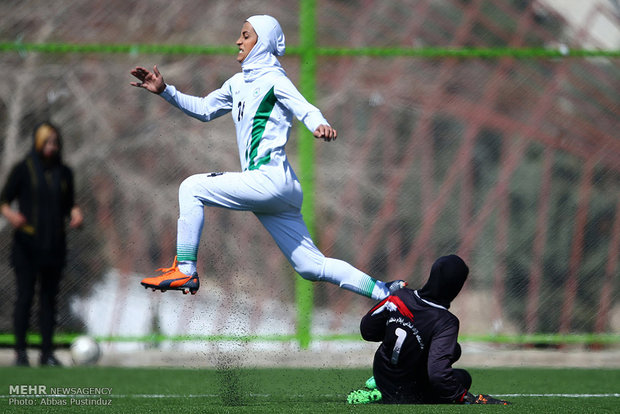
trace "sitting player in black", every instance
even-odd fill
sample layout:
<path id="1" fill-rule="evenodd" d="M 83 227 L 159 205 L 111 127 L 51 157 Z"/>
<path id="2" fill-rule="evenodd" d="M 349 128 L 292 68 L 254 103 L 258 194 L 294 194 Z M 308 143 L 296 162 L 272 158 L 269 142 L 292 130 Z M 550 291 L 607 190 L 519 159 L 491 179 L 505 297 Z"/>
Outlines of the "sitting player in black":
<path id="1" fill-rule="evenodd" d="M 364 340 L 382 342 L 375 354 L 373 366 L 374 381 L 379 392 L 357 391 L 350 394 L 348 401 L 355 404 L 375 401 L 397 404 L 441 404 L 448 403 L 505 404 L 509 403 L 482 394 L 475 396 L 469 392 L 473 380 L 467 370 L 451 368 L 460 357 L 462 349 L 457 342 L 459 319 L 448 311 L 450 304 L 460 291 L 469 273 L 469 269 L 462 259 L 454 254 L 437 259 L 432 267 L 429 279 L 421 290 L 404 289 L 397 290 L 370 310 L 361 321 L 361 333 Z"/>

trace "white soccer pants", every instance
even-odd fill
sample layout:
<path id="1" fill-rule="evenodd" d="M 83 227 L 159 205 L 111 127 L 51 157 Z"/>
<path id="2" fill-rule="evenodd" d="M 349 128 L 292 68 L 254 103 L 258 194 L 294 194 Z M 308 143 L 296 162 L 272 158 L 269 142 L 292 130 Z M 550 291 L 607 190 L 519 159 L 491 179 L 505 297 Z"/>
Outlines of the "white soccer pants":
<path id="1" fill-rule="evenodd" d="M 300 211 L 303 198 L 300 183 L 289 175 L 279 173 L 273 169 L 269 175 L 263 170 L 193 175 L 183 181 L 179 189 L 179 202 L 180 212 L 178 221 L 177 244 L 177 260 L 196 261 L 198 248 L 204 221 L 204 206 L 214 206 L 236 210 L 253 212 L 267 230 L 297 273 L 305 279 L 313 281 L 325 281 L 336 284 L 343 288 L 368 297 L 379 300 L 387 296 L 387 290 L 384 283 L 376 280 L 347 263 L 336 259 L 326 258 L 315 245 L 311 238 Z"/>

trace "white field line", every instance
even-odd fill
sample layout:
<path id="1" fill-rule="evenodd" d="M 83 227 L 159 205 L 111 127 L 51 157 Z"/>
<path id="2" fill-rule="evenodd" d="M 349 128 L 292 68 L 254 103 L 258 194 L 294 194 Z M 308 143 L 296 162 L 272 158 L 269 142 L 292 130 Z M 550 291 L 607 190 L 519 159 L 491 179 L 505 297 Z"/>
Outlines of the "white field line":
<path id="1" fill-rule="evenodd" d="M 595 398 L 599 397 L 606 398 L 613 397 L 617 398 L 620 397 L 620 393 L 608 393 L 606 394 L 492 394 L 493 396 L 502 397 L 551 397 L 574 398 Z"/>
<path id="2" fill-rule="evenodd" d="M 50 395 L 46 394 L 28 395 L 22 395 L 13 394 L 9 395 L 0 395 L 0 398 L 43 398 L 47 397 L 54 398 L 144 398 L 207 398 L 220 397 L 220 394 L 108 394 L 75 394 L 71 395 L 59 394 Z M 561 393 L 539 394 L 525 394 L 516 393 L 512 394 L 491 394 L 495 397 L 518 397 L 553 398 L 620 398 L 620 393 L 584 394 L 565 394 Z M 248 397 L 257 397 L 270 398 L 274 395 L 268 394 L 254 394 L 250 393 Z M 326 398 L 343 397 L 340 394 L 324 394 L 317 396 Z M 293 398 L 298 397 L 306 397 L 302 394 L 289 394 L 288 396 Z"/>

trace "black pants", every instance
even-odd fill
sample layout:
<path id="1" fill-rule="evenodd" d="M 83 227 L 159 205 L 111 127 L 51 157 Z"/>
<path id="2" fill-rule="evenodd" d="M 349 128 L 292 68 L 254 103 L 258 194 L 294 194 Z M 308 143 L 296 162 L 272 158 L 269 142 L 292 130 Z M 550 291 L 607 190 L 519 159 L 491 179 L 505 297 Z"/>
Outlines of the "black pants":
<path id="1" fill-rule="evenodd" d="M 446 402 L 437 399 L 431 389 L 427 387 L 420 387 L 410 383 L 402 384 L 398 384 L 386 379 L 381 380 L 381 385 L 377 382 L 383 397 L 381 402 L 385 404 L 440 404 Z M 456 380 L 467 389 L 471 388 L 472 380 L 471 375 L 465 369 L 453 369 L 453 374 Z M 374 379 L 377 380 L 377 374 Z"/>
<path id="2" fill-rule="evenodd" d="M 14 318 L 15 350 L 21 351 L 26 349 L 26 333 L 28 329 L 32 305 L 37 283 L 39 280 L 39 325 L 42 341 L 41 346 L 42 354 L 51 353 L 53 349 L 53 332 L 56 320 L 56 298 L 62 273 L 62 267 L 37 266 L 28 255 L 18 253 L 14 257 L 14 265 L 16 278 L 17 294 L 14 311 Z"/>

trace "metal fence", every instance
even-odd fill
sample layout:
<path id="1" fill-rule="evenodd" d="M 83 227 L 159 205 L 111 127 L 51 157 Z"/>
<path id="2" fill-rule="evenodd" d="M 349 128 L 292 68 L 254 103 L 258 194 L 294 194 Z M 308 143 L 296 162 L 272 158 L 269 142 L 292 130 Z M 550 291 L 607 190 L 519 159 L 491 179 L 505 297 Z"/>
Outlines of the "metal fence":
<path id="1" fill-rule="evenodd" d="M 239 70 L 232 47 L 244 18 L 257 13 L 273 14 L 282 23 L 290 53 L 280 60 L 295 83 L 311 57 L 316 60 L 313 101 L 341 134 L 336 143 L 312 143 L 313 169 L 298 169 L 303 183 L 314 182 L 310 195 L 316 242 L 327 255 L 344 259 L 381 280 L 404 278 L 414 287 L 422 285 L 436 256 L 458 252 L 470 264 L 471 276 L 452 309 L 460 316 L 463 335 L 620 334 L 619 278 L 620 232 L 620 140 L 618 136 L 620 105 L 619 14 L 612 1 L 593 2 L 578 21 L 567 19 L 553 1 L 428 0 L 420 1 L 185 1 L 58 1 L 54 2 L 12 1 L 0 3 L 0 69 L 0 180 L 31 146 L 30 130 L 36 121 L 49 117 L 61 127 L 65 138 L 64 157 L 76 172 L 78 201 L 86 213 L 86 228 L 69 233 L 70 255 L 60 298 L 59 330 L 105 336 L 246 335 L 293 337 L 297 334 L 296 275 L 252 214 L 208 208 L 198 260 L 202 286 L 196 297 L 146 292 L 138 285 L 141 277 L 170 262 L 175 252 L 178 184 L 191 173 L 239 170 L 233 126 L 228 116 L 204 125 L 183 115 L 160 99 L 129 86 L 131 67 L 157 63 L 166 80 L 189 94 L 205 95 Z M 311 335 L 354 335 L 371 301 L 329 285 L 315 284 Z M 10 333 L 15 280 L 8 261 L 12 231 L 3 219 L 0 225 L 0 332 Z M 295 168 L 307 155 L 297 141 L 310 139 L 299 124 L 287 148 Z M 309 49 L 303 47 L 299 14 L 312 10 L 315 34 Z"/>

